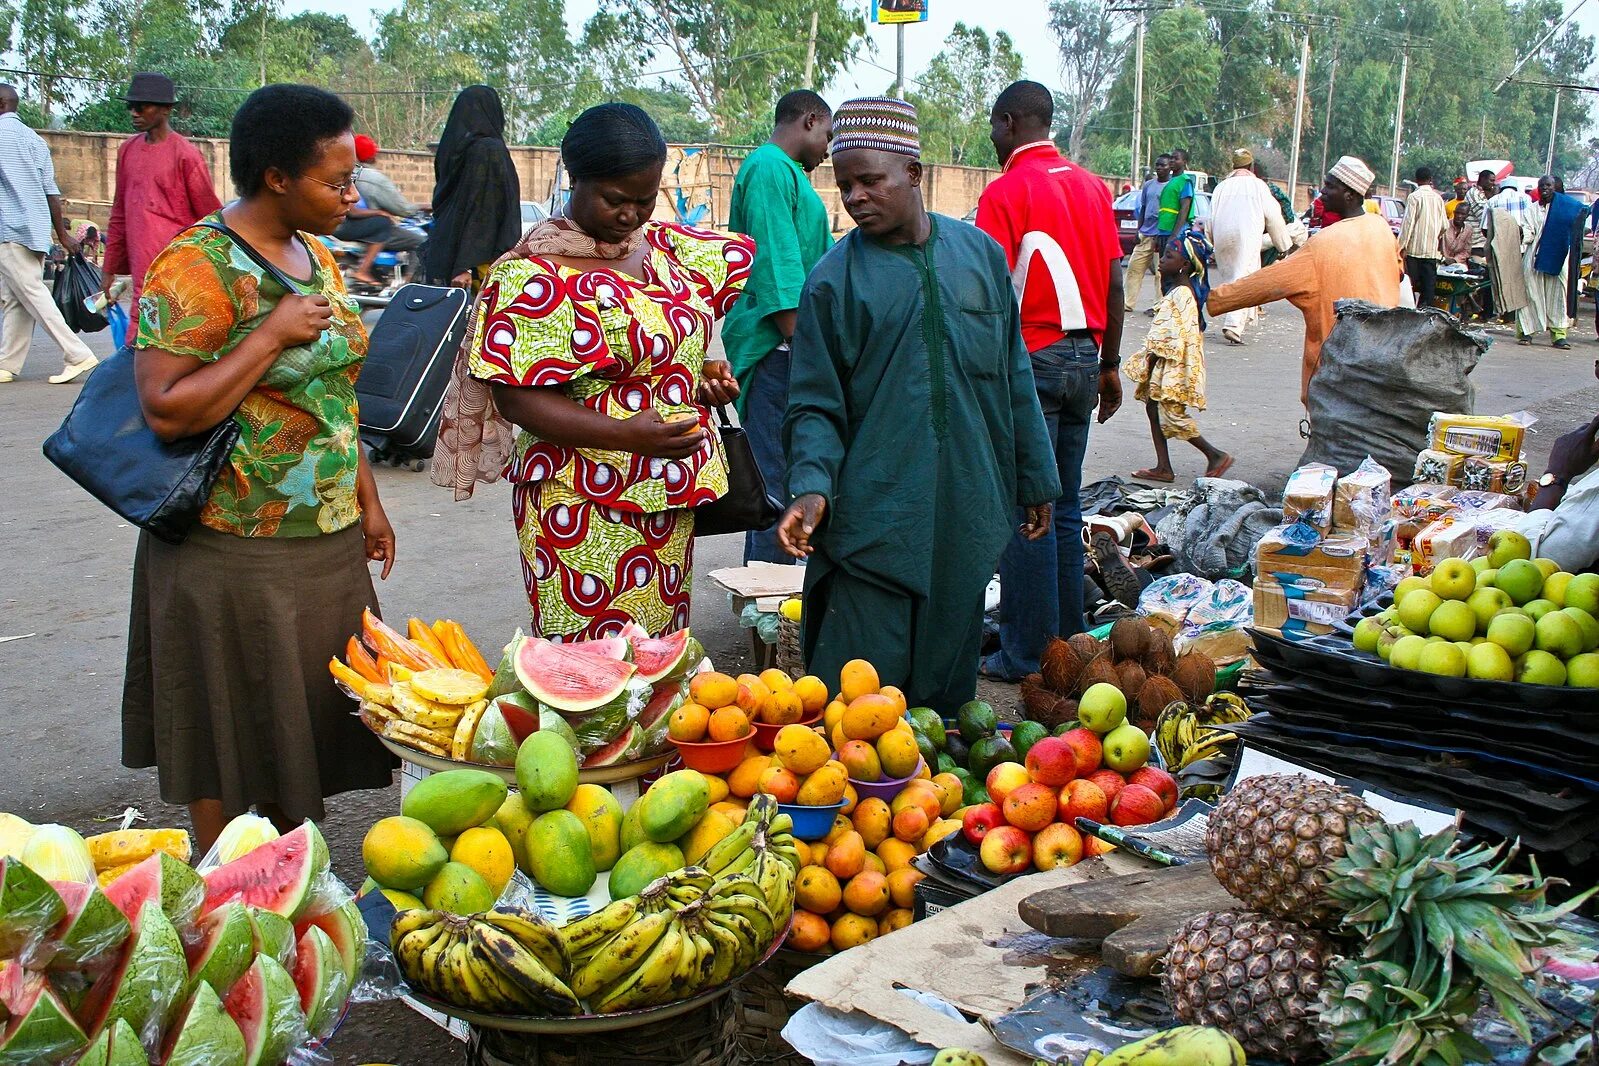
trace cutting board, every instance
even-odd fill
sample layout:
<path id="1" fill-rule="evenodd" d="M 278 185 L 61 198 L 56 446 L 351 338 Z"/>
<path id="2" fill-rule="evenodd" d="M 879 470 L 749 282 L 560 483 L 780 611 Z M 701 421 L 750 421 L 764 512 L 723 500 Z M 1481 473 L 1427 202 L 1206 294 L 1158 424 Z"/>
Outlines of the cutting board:
<path id="1" fill-rule="evenodd" d="M 1241 905 L 1219 885 L 1206 862 L 1070 884 L 1036 893 L 1019 902 L 1019 914 L 1027 924 L 1052 937 L 1102 940 L 1102 960 L 1121 974 L 1137 977 L 1148 977 L 1156 962 L 1163 957 L 1174 934 L 1186 920 L 1202 912 L 1240 909 Z"/>

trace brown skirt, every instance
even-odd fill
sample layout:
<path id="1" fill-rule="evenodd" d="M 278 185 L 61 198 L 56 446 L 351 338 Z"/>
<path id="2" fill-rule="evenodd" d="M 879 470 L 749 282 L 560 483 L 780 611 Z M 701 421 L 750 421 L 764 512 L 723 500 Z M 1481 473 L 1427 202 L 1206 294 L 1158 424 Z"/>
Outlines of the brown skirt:
<path id="1" fill-rule="evenodd" d="M 301 538 L 241 538 L 198 527 L 177 547 L 141 533 L 136 550 L 122 719 L 124 765 L 133 768 L 157 766 L 162 800 L 181 805 L 204 799 L 220 800 L 229 818 L 257 804 L 275 804 L 291 819 L 324 817 L 323 798 L 354 789 L 386 788 L 397 761 L 355 716 L 355 704 L 335 687 L 326 667 L 330 656 L 341 655 L 350 634 L 359 631 L 362 608 L 377 605 L 358 525 L 335 534 Z"/>

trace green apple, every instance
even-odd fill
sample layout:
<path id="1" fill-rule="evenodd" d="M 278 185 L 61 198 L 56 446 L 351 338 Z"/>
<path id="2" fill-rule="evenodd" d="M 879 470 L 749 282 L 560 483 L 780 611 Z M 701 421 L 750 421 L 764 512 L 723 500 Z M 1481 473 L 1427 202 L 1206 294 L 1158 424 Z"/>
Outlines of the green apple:
<path id="1" fill-rule="evenodd" d="M 1561 607 L 1566 606 L 1566 593 L 1567 587 L 1575 575 L 1560 571 L 1546 577 L 1541 593 L 1542 598 L 1549 599 Z"/>
<path id="2" fill-rule="evenodd" d="M 1584 652 L 1590 652 L 1599 647 L 1599 620 L 1589 613 L 1578 608 L 1566 607 L 1561 611 L 1575 619 L 1584 633 Z"/>
<path id="3" fill-rule="evenodd" d="M 1466 601 L 1476 618 L 1477 632 L 1486 632 L 1490 620 L 1501 610 L 1512 606 L 1509 596 L 1502 590 L 1491 586 L 1477 588 Z"/>
<path id="4" fill-rule="evenodd" d="M 1522 605 L 1538 597 L 1544 580 L 1542 572 L 1529 560 L 1522 558 L 1511 560 L 1499 568 L 1495 581 L 1496 586 L 1507 593 L 1515 604 Z"/>
<path id="5" fill-rule="evenodd" d="M 1488 640 L 1501 647 L 1512 657 L 1523 655 L 1532 648 L 1536 637 L 1535 623 L 1523 614 L 1502 612 L 1491 620 L 1486 633 Z"/>
<path id="6" fill-rule="evenodd" d="M 1136 726 L 1129 723 L 1124 723 L 1105 735 L 1102 740 L 1103 759 L 1106 766 L 1121 773 L 1130 773 L 1147 764 L 1150 748 L 1148 736 Z"/>
<path id="7" fill-rule="evenodd" d="M 1389 658 L 1390 664 L 1401 669 L 1414 670 L 1418 668 L 1421 655 L 1428 645 L 1427 638 L 1413 634 L 1401 638 L 1393 645 Z"/>
<path id="8" fill-rule="evenodd" d="M 1515 680 L 1522 683 L 1561 686 L 1566 683 L 1566 668 L 1560 660 L 1548 652 L 1533 649 L 1524 655 L 1516 663 L 1517 671 Z"/>
<path id="9" fill-rule="evenodd" d="M 1353 635 L 1353 645 L 1358 650 L 1369 653 L 1376 653 L 1383 630 L 1382 624 L 1375 619 L 1367 617 L 1362 619 L 1355 627 Z"/>
<path id="10" fill-rule="evenodd" d="M 1450 677 L 1461 677 L 1466 674 L 1467 658 L 1457 645 L 1446 641 L 1439 641 L 1424 648 L 1419 658 L 1418 668 L 1421 672 Z"/>
<path id="11" fill-rule="evenodd" d="M 1573 658 L 1566 664 L 1567 672 L 1567 684 L 1572 687 L 1589 688 L 1587 689 L 1599 688 L 1599 653 L 1587 652 Z"/>
<path id="12" fill-rule="evenodd" d="M 1531 556 L 1531 545 L 1525 536 L 1513 530 L 1502 529 L 1496 531 L 1491 535 L 1488 546 L 1490 566 L 1501 569 L 1506 562 L 1513 560 L 1529 560 Z"/>
<path id="13" fill-rule="evenodd" d="M 1412 575 L 1402 579 L 1394 589 L 1394 601 L 1395 605 L 1401 604 L 1410 592 L 1419 589 L 1428 589 L 1428 579 L 1418 576 Z"/>
<path id="14" fill-rule="evenodd" d="M 1476 576 L 1476 587 L 1480 589 L 1486 587 L 1493 587 L 1498 573 L 1497 569 L 1493 568 L 1488 568 L 1478 572 Z"/>
<path id="15" fill-rule="evenodd" d="M 1458 599 L 1448 599 L 1441 602 L 1432 613 L 1428 621 L 1429 632 L 1450 641 L 1466 641 L 1477 632 L 1477 615 L 1468 603 Z"/>
<path id="16" fill-rule="evenodd" d="M 1536 621 L 1552 611 L 1559 610 L 1559 606 L 1549 599 L 1539 598 L 1530 601 L 1523 605 L 1523 610 Z"/>
<path id="17" fill-rule="evenodd" d="M 1383 660 L 1389 661 L 1394 645 L 1403 637 L 1411 635 L 1410 631 L 1396 623 L 1385 627 L 1378 640 L 1377 653 Z"/>
<path id="18" fill-rule="evenodd" d="M 1539 570 L 1546 581 L 1561 569 L 1558 563 L 1551 559 L 1543 557 L 1535 557 L 1530 560 Z"/>
<path id="19" fill-rule="evenodd" d="M 1124 723 L 1126 716 L 1126 699 L 1123 693 L 1113 685 L 1101 682 L 1090 686 L 1084 693 L 1079 703 L 1078 716 L 1081 723 L 1095 733 L 1105 735 Z"/>
<path id="20" fill-rule="evenodd" d="M 1466 673 L 1468 677 L 1484 680 L 1513 681 L 1515 674 L 1514 664 L 1511 657 L 1505 649 L 1491 641 L 1473 646 L 1466 658 Z"/>
<path id="21" fill-rule="evenodd" d="M 1425 634 L 1429 632 L 1429 620 L 1434 611 L 1443 601 L 1429 589 L 1418 588 L 1411 591 L 1399 605 L 1398 611 L 1400 622 L 1408 629 L 1417 634 Z"/>
<path id="22" fill-rule="evenodd" d="M 1538 650 L 1548 652 L 1562 660 L 1571 659 L 1584 651 L 1584 631 L 1575 619 L 1559 610 L 1553 610 L 1537 620 L 1535 627 L 1535 646 Z"/>
<path id="23" fill-rule="evenodd" d="M 1566 584 L 1564 602 L 1565 606 L 1579 608 L 1592 616 L 1599 617 L 1599 574 L 1586 573 L 1576 575 Z"/>
<path id="24" fill-rule="evenodd" d="M 1489 568 L 1489 560 L 1487 556 L 1479 556 L 1471 560 L 1470 564 L 1475 572 L 1480 573 Z"/>
<path id="25" fill-rule="evenodd" d="M 1444 600 L 1465 600 L 1475 588 L 1476 574 L 1470 563 L 1462 559 L 1452 558 L 1441 561 L 1430 575 L 1429 584 L 1431 591 Z"/>

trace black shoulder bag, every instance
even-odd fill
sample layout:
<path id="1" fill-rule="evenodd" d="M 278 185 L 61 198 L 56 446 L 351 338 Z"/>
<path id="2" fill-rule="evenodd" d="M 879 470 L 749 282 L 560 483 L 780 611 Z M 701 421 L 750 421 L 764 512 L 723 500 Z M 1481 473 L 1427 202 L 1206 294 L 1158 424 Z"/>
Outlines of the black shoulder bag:
<path id="1" fill-rule="evenodd" d="M 208 431 L 172 442 L 164 441 L 150 428 L 142 411 L 134 375 L 135 353 L 132 341 L 91 371 L 64 422 L 43 444 L 43 455 L 89 493 L 126 520 L 168 544 L 181 544 L 198 518 L 240 435 L 240 428 L 232 413 Z M 290 294 L 300 291 L 283 273 L 222 222 L 204 221 L 196 225 L 219 230 Z"/>
<path id="2" fill-rule="evenodd" d="M 721 498 L 694 508 L 694 536 L 710 536 L 767 529 L 777 522 L 783 513 L 781 505 L 769 493 L 744 429 L 733 424 L 724 406 L 718 405 L 716 409 L 725 453 L 728 478 L 728 490 Z"/>

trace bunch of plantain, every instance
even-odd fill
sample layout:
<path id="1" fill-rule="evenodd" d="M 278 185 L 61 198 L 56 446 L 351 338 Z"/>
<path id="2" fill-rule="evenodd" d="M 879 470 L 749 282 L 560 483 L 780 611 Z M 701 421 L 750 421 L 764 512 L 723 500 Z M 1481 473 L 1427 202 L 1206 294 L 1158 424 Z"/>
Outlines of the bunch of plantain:
<path id="1" fill-rule="evenodd" d="M 1202 704 L 1172 703 L 1157 717 L 1153 738 L 1165 767 L 1177 780 L 1183 796 L 1212 800 L 1219 795 L 1231 771 L 1239 737 L 1228 726 L 1247 720 L 1252 712 L 1243 698 L 1232 692 L 1219 692 L 1211 695 Z"/>
<path id="2" fill-rule="evenodd" d="M 1161 1032 L 1103 1055 L 1091 1051 L 1082 1066 L 1246 1066 L 1246 1055 L 1235 1039 L 1219 1029 L 1201 1026 L 1183 1026 Z"/>
<path id="3" fill-rule="evenodd" d="M 452 1006 L 492 1014 L 546 1014 L 569 1015 L 581 1013 L 583 1007 L 565 980 L 571 970 L 571 959 L 559 930 L 532 912 L 517 909 L 495 910 L 467 917 L 425 909 L 400 911 L 390 930 L 391 945 L 403 976 L 415 989 Z"/>

